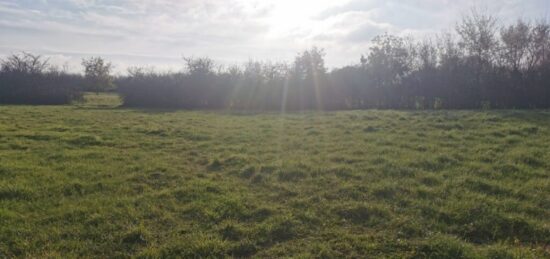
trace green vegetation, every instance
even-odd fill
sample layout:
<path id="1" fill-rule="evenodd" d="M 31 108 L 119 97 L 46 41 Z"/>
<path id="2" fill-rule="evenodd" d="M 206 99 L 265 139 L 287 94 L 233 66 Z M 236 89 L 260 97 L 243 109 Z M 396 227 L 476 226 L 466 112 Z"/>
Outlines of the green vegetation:
<path id="1" fill-rule="evenodd" d="M 286 115 L 225 112 L 142 110 L 116 108 L 117 97 L 91 94 L 85 97 L 96 102 L 69 106 L 0 106 L 0 257 L 209 257 L 353 257 L 458 258 L 550 258 L 550 111 L 364 111 L 291 113 Z"/>

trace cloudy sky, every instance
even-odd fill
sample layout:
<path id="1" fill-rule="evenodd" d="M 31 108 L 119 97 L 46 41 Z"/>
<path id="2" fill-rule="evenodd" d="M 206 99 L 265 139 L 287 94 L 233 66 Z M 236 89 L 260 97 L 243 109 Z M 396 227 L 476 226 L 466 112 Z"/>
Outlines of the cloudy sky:
<path id="1" fill-rule="evenodd" d="M 79 69 L 81 57 L 96 55 L 104 56 L 115 64 L 117 71 L 124 71 L 128 65 L 149 65 L 164 69 L 178 70 L 182 65 L 181 56 L 209 56 L 223 64 L 239 63 L 250 59 L 282 61 L 290 60 L 299 51 L 314 45 L 325 48 L 327 65 L 333 67 L 356 63 L 360 55 L 368 50 L 368 43 L 374 36 L 385 32 L 420 37 L 451 29 L 461 16 L 473 7 L 493 12 L 504 24 L 518 18 L 531 19 L 548 19 L 550 14 L 550 0 L 336 0 L 0 0 L 0 57 L 19 51 L 26 51 L 46 55 L 56 64 L 68 64 L 74 72 Z"/>

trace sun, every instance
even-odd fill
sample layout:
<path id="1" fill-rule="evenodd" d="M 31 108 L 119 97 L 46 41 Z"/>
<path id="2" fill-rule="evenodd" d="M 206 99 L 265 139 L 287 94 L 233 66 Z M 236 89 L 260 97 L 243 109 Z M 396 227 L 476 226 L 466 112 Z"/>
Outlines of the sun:
<path id="1" fill-rule="evenodd" d="M 319 29 L 323 22 L 321 16 L 324 12 L 342 4 L 342 1 L 322 0 L 305 0 L 301 1 L 295 0 L 280 0 L 258 1 L 252 1 L 242 0 L 243 3 L 266 10 L 265 16 L 260 18 L 262 20 L 268 25 L 269 29 L 268 36 L 274 37 L 278 37 L 286 35 L 303 34 Z"/>

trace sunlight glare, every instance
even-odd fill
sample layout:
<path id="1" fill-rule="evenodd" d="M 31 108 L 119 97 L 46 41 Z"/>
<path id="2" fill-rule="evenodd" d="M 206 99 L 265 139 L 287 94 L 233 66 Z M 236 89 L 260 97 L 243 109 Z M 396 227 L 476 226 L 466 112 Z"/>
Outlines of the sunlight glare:
<path id="1" fill-rule="evenodd" d="M 317 29 L 322 23 L 318 16 L 322 12 L 341 5 L 347 1 L 313 0 L 298 1 L 292 0 L 279 0 L 259 1 L 241 0 L 243 4 L 247 5 L 248 7 L 267 10 L 265 16 L 260 19 L 268 25 L 270 29 L 267 37 L 274 38 L 282 36 L 288 36 L 304 34 L 308 34 Z"/>

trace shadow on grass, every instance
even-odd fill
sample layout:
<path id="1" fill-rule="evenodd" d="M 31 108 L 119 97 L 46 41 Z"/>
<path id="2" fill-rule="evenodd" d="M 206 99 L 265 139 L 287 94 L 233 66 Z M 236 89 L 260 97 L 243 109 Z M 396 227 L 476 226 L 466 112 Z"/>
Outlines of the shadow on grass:
<path id="1" fill-rule="evenodd" d="M 290 110 L 286 111 L 276 110 L 251 110 L 224 108 L 225 109 L 207 109 L 176 107 L 178 108 L 164 107 L 157 107 L 159 108 L 150 107 L 128 106 L 124 104 L 123 99 L 115 93 L 85 93 L 83 102 L 74 103 L 73 106 L 78 110 L 127 110 L 142 113 L 153 114 L 172 113 L 181 111 L 194 112 L 200 112 L 222 114 L 234 116 L 278 115 L 282 114 L 307 115 L 323 115 L 332 114 L 338 111 L 390 111 L 382 109 L 350 110 L 329 110 L 325 111 L 311 110 Z M 472 112 L 477 112 L 495 116 L 503 119 L 510 118 L 539 126 L 550 126 L 550 110 L 491 110 L 487 111 L 481 110 L 415 110 L 397 109 L 392 111 L 408 112 L 414 115 L 448 115 L 454 112 L 461 112 L 465 111 Z"/>
<path id="2" fill-rule="evenodd" d="M 550 110 L 505 110 L 501 111 L 496 111 L 492 113 L 499 115 L 503 118 L 510 118 L 522 122 L 526 122 L 538 125 L 539 126 L 550 126 Z"/>

